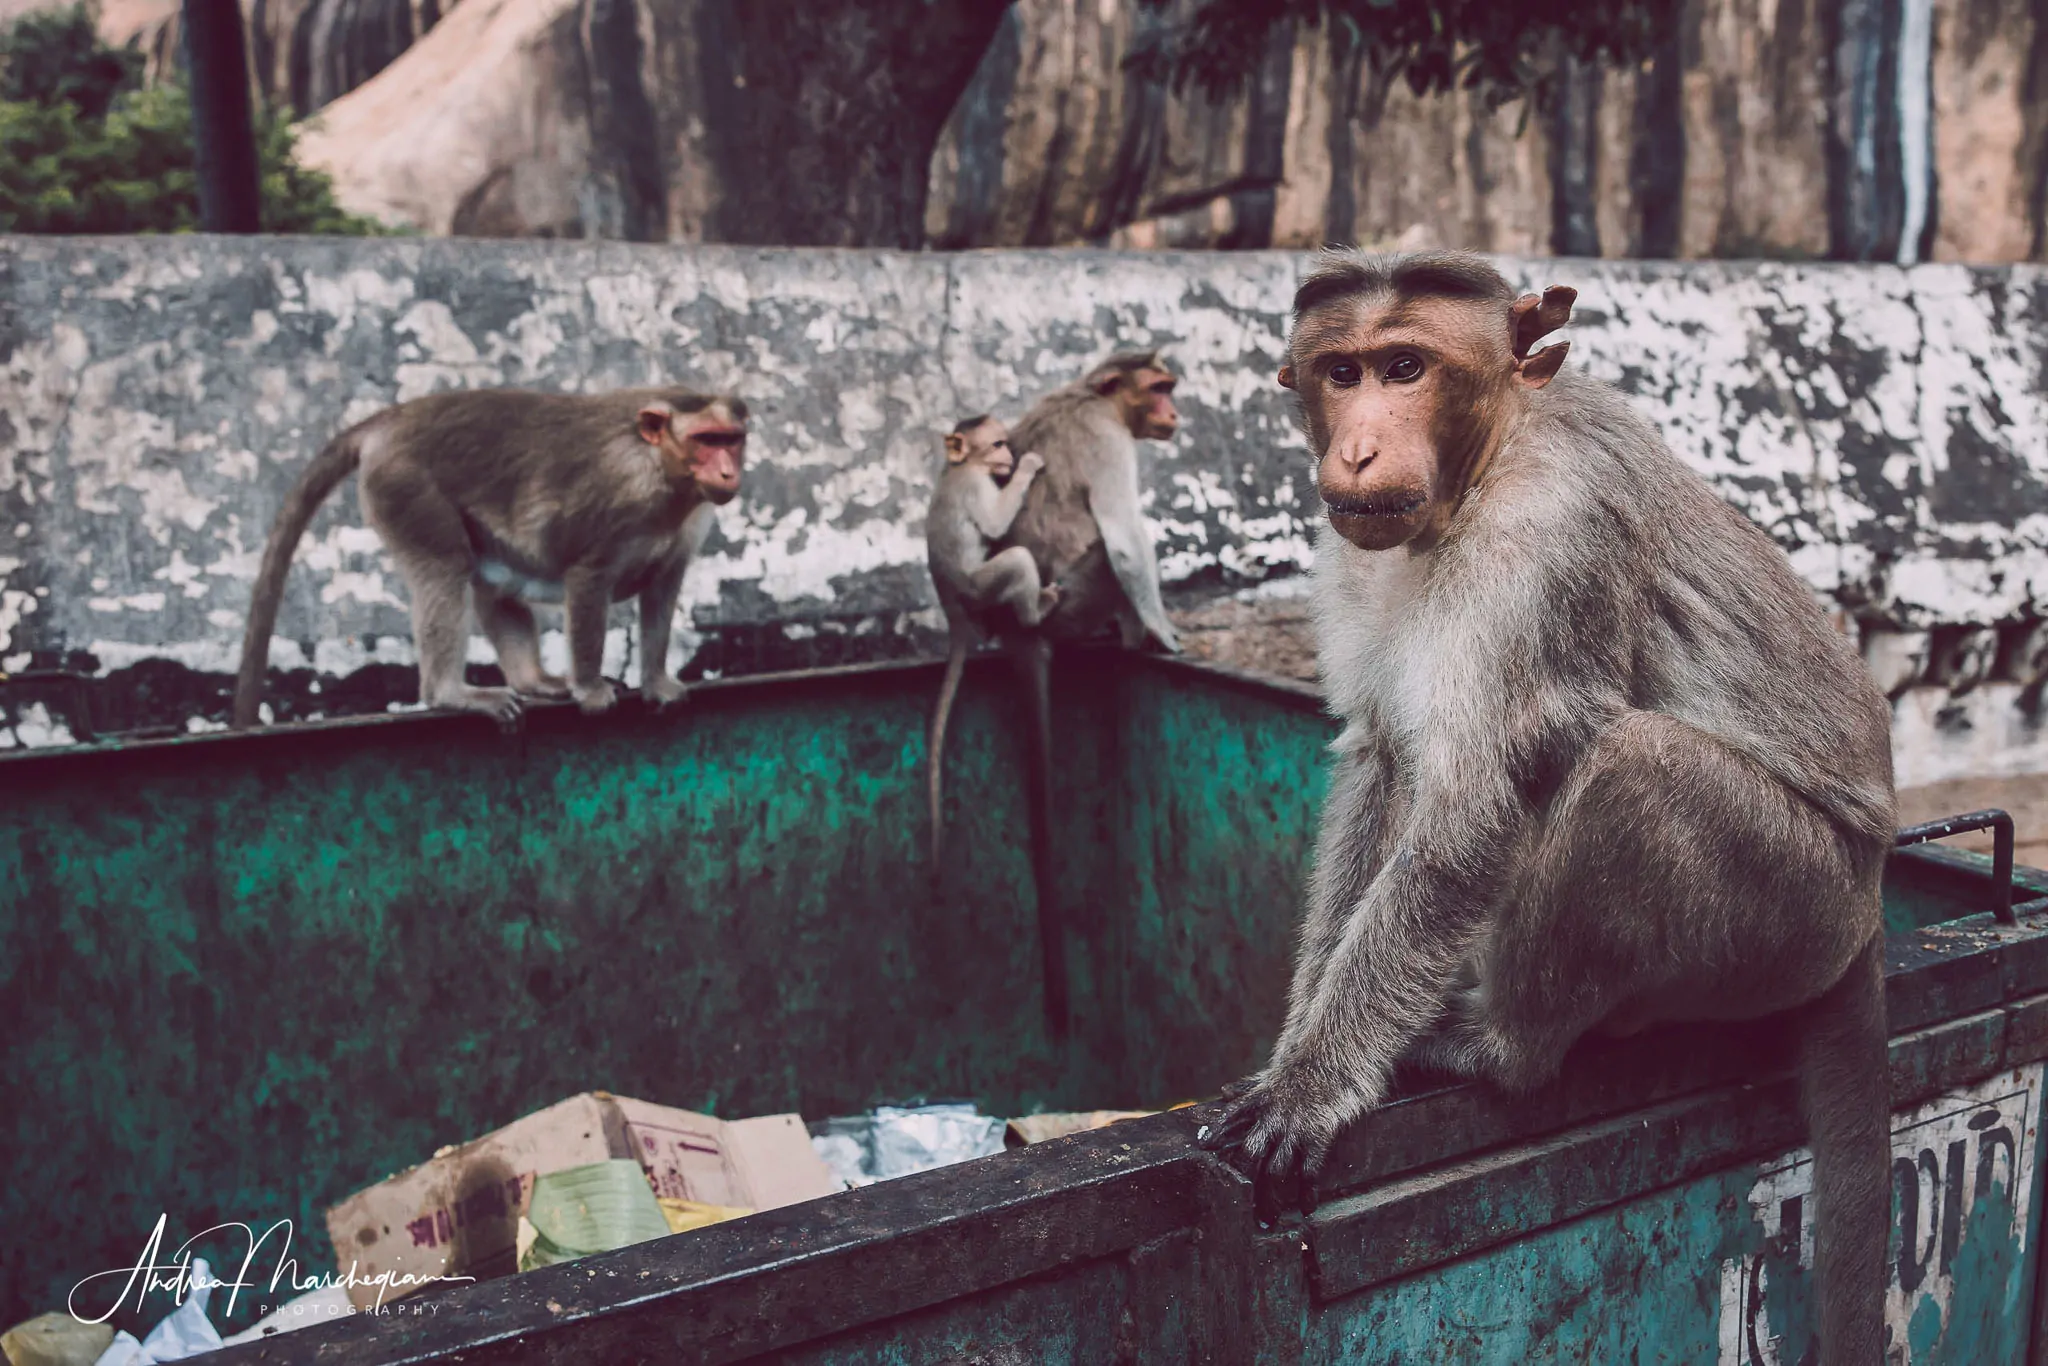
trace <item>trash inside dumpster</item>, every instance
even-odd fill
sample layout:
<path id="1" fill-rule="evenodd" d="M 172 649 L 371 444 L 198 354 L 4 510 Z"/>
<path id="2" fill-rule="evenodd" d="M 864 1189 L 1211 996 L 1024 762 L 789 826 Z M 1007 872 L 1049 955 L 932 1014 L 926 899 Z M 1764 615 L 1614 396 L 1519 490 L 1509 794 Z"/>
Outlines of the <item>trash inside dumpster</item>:
<path id="1" fill-rule="evenodd" d="M 559 1211 L 561 1192 L 536 1192 L 536 1180 L 613 1161 L 634 1164 L 648 1197 L 639 1229 L 649 1237 L 671 1232 L 657 1199 L 755 1211 L 825 1196 L 836 1189 L 831 1173 L 815 1154 L 798 1115 L 775 1115 L 732 1121 L 597 1091 L 572 1096 L 349 1196 L 325 1213 L 338 1264 L 354 1264 L 362 1280 L 350 1290 L 358 1308 L 387 1302 L 452 1277 L 479 1278 L 511 1272 L 519 1263 L 520 1226 L 535 1207 Z M 542 1236 L 540 1258 L 558 1260 L 556 1243 Z M 637 1237 L 580 1248 L 581 1253 L 611 1249 Z"/>

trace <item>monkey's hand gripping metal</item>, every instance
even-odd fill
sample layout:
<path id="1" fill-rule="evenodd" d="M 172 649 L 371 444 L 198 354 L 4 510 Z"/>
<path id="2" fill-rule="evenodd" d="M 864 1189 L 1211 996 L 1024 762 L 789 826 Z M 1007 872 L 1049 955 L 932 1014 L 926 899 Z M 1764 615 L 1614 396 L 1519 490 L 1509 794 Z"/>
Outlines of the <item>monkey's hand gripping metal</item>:
<path id="1" fill-rule="evenodd" d="M 1303 1215 L 1312 1213 L 1317 1206 L 1316 1182 L 1336 1136 L 1349 1116 L 1331 1097 L 1328 1090 L 1300 1072 L 1283 1067 L 1224 1087 L 1222 1113 L 1197 1133 L 1197 1146 L 1218 1154 L 1253 1182 L 1255 1216 L 1263 1226 L 1275 1223 L 1280 1202 L 1291 1182 Z"/>

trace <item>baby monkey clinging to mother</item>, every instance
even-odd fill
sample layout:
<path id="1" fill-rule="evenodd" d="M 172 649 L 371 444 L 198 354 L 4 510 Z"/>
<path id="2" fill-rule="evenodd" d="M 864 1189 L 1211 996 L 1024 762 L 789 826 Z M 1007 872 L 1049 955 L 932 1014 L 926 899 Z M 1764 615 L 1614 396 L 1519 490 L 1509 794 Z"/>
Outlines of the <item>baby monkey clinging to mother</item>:
<path id="1" fill-rule="evenodd" d="M 1389 260 L 1334 252 L 1300 284 L 1281 383 L 1296 394 L 1329 517 L 1317 540 L 1313 587 L 1320 669 L 1329 706 L 1341 718 L 1288 1009 L 1267 1068 L 1234 1094 L 1203 1142 L 1235 1155 L 1269 1203 L 1275 1178 L 1300 1176 L 1304 1205 L 1336 1132 L 1383 1101 L 1403 1059 L 1518 1091 L 1547 1082 L 1582 1035 L 1631 1033 L 1661 1021 L 1721 1021 L 1786 1012 L 1800 1043 L 1801 1096 L 1815 1158 L 1817 1325 L 1822 1366 L 1880 1360 L 1890 1166 L 1879 884 L 1894 828 L 1888 704 L 1775 544 L 1671 454 L 1655 429 L 1608 385 L 1562 367 L 1567 347 L 1534 345 L 1569 319 L 1573 290 L 1521 296 L 1485 261 L 1452 252 Z"/>
<path id="2" fill-rule="evenodd" d="M 962 419 L 944 439 L 945 463 L 927 515 L 926 534 L 929 567 L 949 629 L 949 657 L 932 724 L 928 780 L 933 866 L 936 870 L 942 843 L 942 764 L 947 723 L 969 650 L 979 637 L 1009 625 L 994 618 L 1006 609 L 1022 627 L 1035 627 L 1060 599 L 1057 587 L 1042 584 L 1031 550 L 1014 545 L 991 556 L 990 548 L 1011 529 L 1044 462 L 1036 453 L 1014 456 L 1005 424 L 989 414 Z"/>

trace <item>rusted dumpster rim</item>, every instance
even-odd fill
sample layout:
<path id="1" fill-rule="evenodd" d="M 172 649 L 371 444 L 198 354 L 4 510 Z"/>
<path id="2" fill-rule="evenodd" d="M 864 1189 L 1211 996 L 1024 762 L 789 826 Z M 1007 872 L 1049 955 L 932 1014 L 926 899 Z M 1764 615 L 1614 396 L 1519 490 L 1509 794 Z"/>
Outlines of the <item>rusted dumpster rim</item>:
<path id="1" fill-rule="evenodd" d="M 307 720 L 241 730 L 216 730 L 143 739 L 112 739 L 71 745 L 0 751 L 0 772 L 15 779 L 34 766 L 115 755 L 133 756 L 224 745 L 284 745 L 317 737 L 403 734 L 410 738 L 429 738 L 438 730 L 473 738 L 491 732 L 494 723 L 480 715 L 422 709 L 399 712 Z M 925 658 L 858 663 L 691 682 L 690 700 L 663 713 L 652 712 L 630 691 L 614 713 L 599 717 L 583 717 L 572 701 L 535 699 L 527 701 L 524 731 L 556 733 L 568 727 L 602 728 L 651 722 L 685 725 L 693 708 L 733 703 L 768 693 L 927 673 L 936 681 L 944 660 Z M 1089 645 L 1069 648 L 1070 656 L 1100 660 L 1110 658 L 1260 696 L 1298 710 L 1323 711 L 1323 697 L 1313 685 L 1203 661 Z M 977 672 L 1006 667 L 1000 655 L 986 652 L 969 659 Z"/>
<path id="2" fill-rule="evenodd" d="M 1256 1233 L 1242 1179 L 1190 1141 L 1217 1112 L 1212 1103 L 1149 1117 L 566 1264 L 435 1294 L 431 1312 L 362 1317 L 231 1350 L 220 1361 L 394 1366 L 428 1360 L 538 1362 L 666 1360 L 727 1361 L 819 1339 L 1139 1245 L 1174 1230 L 1195 1229 L 1227 1262 L 1230 1243 L 1264 1256 L 1307 1255 L 1318 1295 L 1334 1296 L 1484 1249 L 1516 1231 L 1476 1228 L 1473 1212 L 1495 1170 L 1571 1171 L 1548 1217 L 1572 1219 L 1798 1142 L 1787 1072 L 1791 1055 L 1779 1021 L 1668 1028 L 1579 1050 L 1559 1082 L 1538 1096 L 1511 1100 L 1466 1084 L 1405 1094 L 1350 1129 L 1333 1152 L 1318 1216 Z M 1909 1104 L 2048 1053 L 2048 916 L 2033 914 L 2008 927 L 1983 914 L 1889 937 L 1887 963 L 1895 1100 Z M 1580 1159 L 1584 1147 L 1619 1152 L 1640 1141 L 1645 1116 L 1695 1143 L 1684 1169 Z M 1734 1119 L 1700 1128 L 1742 1092 L 1748 1102 Z"/>

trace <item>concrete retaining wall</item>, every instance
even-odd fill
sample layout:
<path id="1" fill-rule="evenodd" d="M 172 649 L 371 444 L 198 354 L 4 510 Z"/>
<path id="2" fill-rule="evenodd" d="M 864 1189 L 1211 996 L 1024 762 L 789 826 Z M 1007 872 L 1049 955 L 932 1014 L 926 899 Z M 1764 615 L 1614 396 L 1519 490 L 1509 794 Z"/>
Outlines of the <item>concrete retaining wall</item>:
<path id="1" fill-rule="evenodd" d="M 687 674 L 773 667 L 929 650 L 937 625 L 918 531 L 942 432 L 957 416 L 990 408 L 1011 415 L 1115 346 L 1161 345 L 1183 372 L 1184 435 L 1148 453 L 1149 508 L 1171 597 L 1186 614 L 1253 584 L 1281 604 L 1307 561 L 1315 500 L 1304 450 L 1274 379 L 1299 255 L 1046 252 L 918 254 L 517 242 L 0 238 L 0 669 L 67 667 L 113 681 L 112 712 L 162 722 L 166 710 L 217 715 L 263 537 L 286 485 L 330 433 L 388 403 L 447 387 L 512 384 L 583 391 L 676 379 L 741 392 L 756 411 L 755 462 L 685 587 Z M 2048 597 L 2048 270 L 1506 260 L 1514 279 L 1579 288 L 1572 361 L 1624 386 L 1660 424 L 1680 454 L 1779 540 L 1817 591 L 1860 624 L 1882 669 L 1940 682 L 1958 644 L 1992 655 L 1992 684 L 1901 704 L 1931 732 L 1962 729 L 1999 764 L 2048 768 L 2019 661 Z M 329 508 L 301 548 L 272 661 L 302 671 L 278 698 L 286 714 L 382 705 L 411 686 L 403 586 L 355 512 L 352 491 Z M 0 744 L 56 737 L 17 711 Z M 609 653 L 618 668 L 632 646 L 621 611 Z"/>

